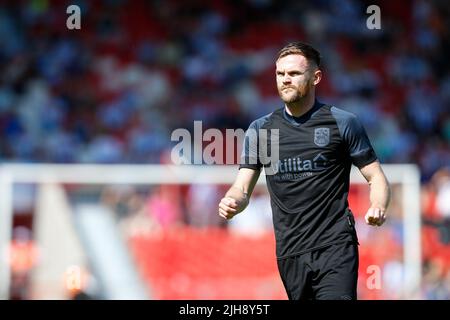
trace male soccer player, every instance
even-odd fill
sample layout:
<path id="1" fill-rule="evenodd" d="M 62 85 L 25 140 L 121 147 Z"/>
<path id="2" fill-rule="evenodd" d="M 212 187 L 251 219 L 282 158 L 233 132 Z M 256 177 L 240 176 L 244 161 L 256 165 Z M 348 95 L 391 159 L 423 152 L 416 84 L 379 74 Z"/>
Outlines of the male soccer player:
<path id="1" fill-rule="evenodd" d="M 320 53 L 308 44 L 294 41 L 281 49 L 276 60 L 276 80 L 278 92 L 285 106 L 251 123 L 246 135 L 240 167 L 235 181 L 219 204 L 219 215 L 228 220 L 245 209 L 261 171 L 265 167 L 268 190 L 270 194 L 276 242 L 276 249 L 278 268 L 289 299 L 329 299 L 340 300 L 357 299 L 358 257 L 358 243 L 353 216 L 348 205 L 349 180 L 351 165 L 357 166 L 370 185 L 370 207 L 365 216 L 366 223 L 373 226 L 380 226 L 384 223 L 390 196 L 389 185 L 365 131 L 355 115 L 335 107 L 321 103 L 315 99 L 315 89 L 322 77 L 320 66 Z M 268 165 L 261 157 L 261 143 L 268 150 L 268 139 L 257 138 L 254 144 L 248 132 L 278 129 L 279 161 Z M 268 167 L 276 168 L 268 174 Z"/>

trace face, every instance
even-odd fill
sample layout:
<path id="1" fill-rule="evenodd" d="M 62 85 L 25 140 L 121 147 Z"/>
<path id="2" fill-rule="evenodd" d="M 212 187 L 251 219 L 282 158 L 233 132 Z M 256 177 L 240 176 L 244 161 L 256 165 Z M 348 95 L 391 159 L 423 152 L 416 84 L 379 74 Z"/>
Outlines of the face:
<path id="1" fill-rule="evenodd" d="M 321 75 L 321 71 L 314 66 L 310 66 L 306 58 L 299 54 L 293 54 L 280 58 L 276 63 L 276 79 L 278 92 L 282 100 L 286 103 L 294 103 L 309 95 L 310 91 L 314 90 L 315 85 L 319 83 Z"/>

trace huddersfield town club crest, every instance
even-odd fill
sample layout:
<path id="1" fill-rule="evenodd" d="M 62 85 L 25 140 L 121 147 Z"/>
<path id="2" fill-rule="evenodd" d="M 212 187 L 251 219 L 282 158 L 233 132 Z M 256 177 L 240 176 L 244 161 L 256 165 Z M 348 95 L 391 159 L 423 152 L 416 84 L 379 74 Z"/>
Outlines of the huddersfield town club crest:
<path id="1" fill-rule="evenodd" d="M 314 142 L 317 146 L 322 147 L 323 147 L 329 144 L 330 140 L 330 132 L 329 128 L 316 128 L 314 131 Z"/>

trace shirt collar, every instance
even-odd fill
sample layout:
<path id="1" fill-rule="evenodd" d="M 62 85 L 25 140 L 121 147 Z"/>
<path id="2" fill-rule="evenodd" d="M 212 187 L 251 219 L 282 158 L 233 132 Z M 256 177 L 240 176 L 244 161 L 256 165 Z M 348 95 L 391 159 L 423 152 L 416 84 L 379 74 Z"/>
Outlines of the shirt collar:
<path id="1" fill-rule="evenodd" d="M 311 117 L 318 109 L 324 105 L 324 104 L 320 102 L 316 99 L 314 104 L 313 107 L 304 114 L 299 117 L 291 116 L 293 115 L 288 114 L 285 107 L 283 111 L 284 118 L 291 123 L 295 125 L 299 125 L 304 123 L 311 118 Z"/>

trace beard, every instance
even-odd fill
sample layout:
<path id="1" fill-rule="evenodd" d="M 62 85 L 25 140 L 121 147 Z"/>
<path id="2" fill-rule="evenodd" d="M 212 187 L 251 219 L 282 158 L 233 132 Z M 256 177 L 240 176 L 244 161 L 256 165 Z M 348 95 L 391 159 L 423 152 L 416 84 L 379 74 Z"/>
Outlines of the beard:
<path id="1" fill-rule="evenodd" d="M 305 97 L 307 96 L 309 91 L 307 86 L 296 88 L 298 87 L 288 86 L 282 86 L 278 91 L 280 98 L 286 103 L 294 103 L 300 101 Z M 288 90 L 283 90 L 287 88 L 291 88 Z"/>

